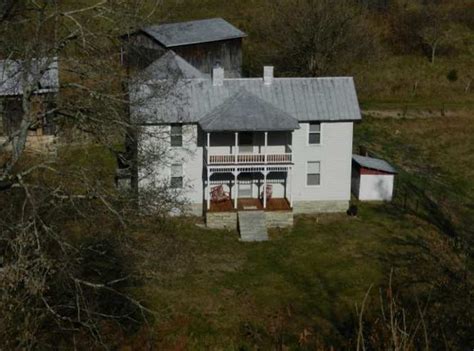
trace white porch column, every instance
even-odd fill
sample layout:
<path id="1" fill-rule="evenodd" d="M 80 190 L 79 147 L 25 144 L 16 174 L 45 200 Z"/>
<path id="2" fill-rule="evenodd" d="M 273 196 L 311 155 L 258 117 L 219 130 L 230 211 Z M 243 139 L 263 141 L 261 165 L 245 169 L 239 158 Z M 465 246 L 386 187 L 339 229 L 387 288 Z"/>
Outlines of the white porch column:
<path id="1" fill-rule="evenodd" d="M 263 208 L 266 209 L 267 201 L 267 171 L 265 167 L 265 171 L 263 173 L 264 177 L 263 192 Z"/>
<path id="2" fill-rule="evenodd" d="M 239 151 L 238 150 L 238 132 L 235 132 L 235 145 L 234 152 L 235 156 L 234 154 L 235 163 L 237 163 L 238 159 L 238 155 L 237 157 Z"/>
<path id="3" fill-rule="evenodd" d="M 210 174 L 209 167 L 207 167 L 207 187 L 206 191 L 207 201 L 207 210 L 210 210 L 210 205 L 211 197 L 210 190 L 211 192 L 210 181 Z"/>
<path id="4" fill-rule="evenodd" d="M 290 200 L 290 207 L 293 208 L 293 185 L 292 187 L 293 179 L 293 168 L 291 167 L 289 171 L 290 179 L 288 180 L 287 178 L 288 185 L 290 190 L 289 194 Z M 287 176 L 288 178 L 288 174 L 287 172 Z"/>
<path id="5" fill-rule="evenodd" d="M 264 162 L 267 163 L 267 153 L 268 137 L 268 132 L 264 132 Z"/>
<path id="6" fill-rule="evenodd" d="M 209 164 L 210 158 L 210 134 L 211 133 L 207 132 L 207 164 Z"/>
<path id="7" fill-rule="evenodd" d="M 238 205 L 238 176 L 239 172 L 235 171 L 234 173 L 233 171 L 234 177 L 234 208 L 237 209 Z"/>

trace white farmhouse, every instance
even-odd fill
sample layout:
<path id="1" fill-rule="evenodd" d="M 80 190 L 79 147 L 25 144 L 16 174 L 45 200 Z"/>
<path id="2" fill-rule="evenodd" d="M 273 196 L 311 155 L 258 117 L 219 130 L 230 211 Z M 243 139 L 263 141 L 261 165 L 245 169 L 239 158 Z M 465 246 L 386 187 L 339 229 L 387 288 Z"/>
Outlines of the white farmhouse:
<path id="1" fill-rule="evenodd" d="M 186 189 L 183 193 L 191 205 L 190 212 L 197 215 L 205 215 L 209 226 L 218 227 L 236 227 L 238 219 L 245 216 L 244 211 L 261 212 L 268 226 L 280 226 L 292 224 L 294 213 L 341 212 L 347 210 L 351 194 L 351 175 L 353 123 L 362 119 L 352 77 L 314 78 L 277 78 L 273 76 L 273 67 L 264 67 L 262 78 L 228 78 L 221 66 L 215 67 L 210 74 L 201 73 L 174 52 L 169 52 L 146 68 L 140 80 L 130 86 L 131 115 L 142 131 L 137 152 L 158 143 L 170 161 L 147 167 L 147 178 L 139 168 L 138 191 L 154 181 L 166 182 L 172 187 Z M 168 136 L 157 141 L 146 136 L 156 134 Z M 166 70 L 174 72 L 164 79 Z"/>

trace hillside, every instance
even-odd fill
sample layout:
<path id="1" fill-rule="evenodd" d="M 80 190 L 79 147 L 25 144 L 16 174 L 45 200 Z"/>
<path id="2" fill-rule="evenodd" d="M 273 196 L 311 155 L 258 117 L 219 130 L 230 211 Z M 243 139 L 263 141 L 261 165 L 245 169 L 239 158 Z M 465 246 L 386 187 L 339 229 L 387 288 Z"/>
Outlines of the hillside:
<path id="1" fill-rule="evenodd" d="M 452 21 L 454 27 L 449 29 L 450 35 L 439 48 L 439 56 L 433 65 L 430 60 L 426 44 L 420 43 L 420 29 L 416 26 L 414 18 L 421 22 L 422 10 L 416 10 L 409 7 L 401 7 L 402 1 L 388 1 L 379 3 L 390 4 L 386 8 L 370 7 L 360 15 L 367 36 L 374 41 L 367 50 L 374 51 L 369 54 L 348 57 L 349 62 L 334 60 L 329 62 L 329 67 L 315 75 L 350 75 L 355 77 L 362 106 L 399 106 L 406 105 L 436 108 L 444 106 L 448 108 L 474 107 L 474 94 L 472 86 L 474 75 L 474 25 L 467 19 L 474 18 L 474 6 L 468 1 L 459 1 L 456 8 L 443 10 L 451 13 L 450 17 L 443 17 L 445 21 Z M 287 8 L 274 8 L 269 1 L 262 0 L 224 1 L 206 0 L 208 1 L 185 0 L 181 1 L 165 1 L 159 11 L 146 21 L 151 23 L 155 21 L 169 22 L 212 17 L 223 17 L 246 32 L 248 36 L 244 41 L 244 63 L 247 76 L 261 76 L 263 64 L 272 64 L 276 66 L 276 75 L 289 76 L 310 76 L 312 72 L 296 71 L 287 62 L 293 58 L 280 56 L 294 53 L 298 46 L 291 46 L 293 51 L 281 51 L 288 45 L 286 41 L 299 39 L 292 32 L 292 23 L 295 31 L 306 29 L 299 24 L 304 21 L 312 21 L 311 17 L 306 18 L 304 14 L 296 19 L 298 6 L 294 6 L 295 18 L 277 13 Z M 403 21 L 414 21 L 412 27 Z M 302 55 L 311 55 L 311 51 L 306 50 Z M 315 32 L 315 41 L 320 40 Z M 314 47 L 315 51 L 318 56 L 318 47 Z M 342 37 L 337 40 L 347 40 Z M 325 50 L 321 55 L 327 55 Z"/>
<path id="2" fill-rule="evenodd" d="M 18 126 L 0 147 L 0 349 L 224 350 L 468 350 L 474 345 L 474 224 L 474 70 L 474 3 L 470 0 L 146 0 L 24 0 L 5 0 L 0 6 L 0 55 L 4 58 L 23 58 L 27 72 L 31 57 L 59 55 L 60 89 L 52 104 L 39 104 L 40 74 L 21 75 L 20 84 L 30 85 L 16 98 L 6 97 L 1 121 L 8 121 L 5 106 L 15 99 Z M 350 198 L 351 213 L 295 215 L 292 229 L 269 229 L 270 241 L 242 243 L 237 231 L 207 229 L 203 217 L 174 216 L 192 202 L 184 196 L 196 151 L 188 152 L 187 144 L 202 148 L 206 137 L 183 138 L 182 119 L 171 120 L 170 133 L 155 122 L 143 128 L 130 119 L 130 109 L 145 110 L 131 102 L 127 86 L 130 71 L 120 62 L 121 35 L 144 25 L 221 16 L 249 34 L 243 42 L 245 76 L 262 76 L 262 65 L 274 65 L 277 77 L 354 76 L 363 117 L 352 125 L 346 120 L 333 122 L 348 132 L 326 132 L 318 112 L 308 114 L 307 134 L 288 134 L 281 146 L 285 166 L 306 177 L 283 179 L 285 198 L 289 181 L 305 187 L 301 192 L 316 204 L 327 202 L 320 193 L 309 194 L 308 185 L 318 190 L 326 184 L 321 168 L 343 164 L 325 178 L 342 178 L 332 189 L 348 189 L 350 151 L 364 150 L 391 163 L 397 171 L 393 201 L 366 203 Z M 196 169 L 197 189 L 202 189 L 195 202 L 201 207 L 203 193 L 209 192 L 211 168 L 233 169 L 229 182 L 238 192 L 236 173 L 249 171 L 249 158 L 237 166 L 239 155 L 210 168 L 203 157 Z M 27 146 L 29 137 L 43 137 L 36 127 L 50 120 L 58 125 L 49 152 L 37 153 Z M 118 185 L 118 176 L 135 172 L 149 184 L 136 192 Z M 296 149 L 297 142 L 319 135 L 320 158 L 309 149 Z M 281 173 L 281 167 L 268 167 L 268 156 L 257 157 L 250 164 L 261 172 Z M 333 151 L 320 146 L 341 147 L 341 135 L 345 136 L 344 157 L 324 158 Z M 228 133 L 233 155 L 240 141 L 235 128 Z M 257 198 L 269 178 L 254 175 Z M 148 155 L 140 160 L 135 145 L 141 143 Z M 335 143 L 322 142 L 321 134 L 335 135 Z M 172 109 L 186 116 L 174 96 Z M 185 156 L 174 157 L 167 145 L 175 147 Z M 298 163 L 296 152 L 312 158 Z M 158 169 L 165 177 L 149 177 Z M 350 196 L 344 191 L 344 211 Z M 268 130 L 244 126 L 245 131 Z M 339 194 L 326 196 L 329 200 L 340 199 Z"/>

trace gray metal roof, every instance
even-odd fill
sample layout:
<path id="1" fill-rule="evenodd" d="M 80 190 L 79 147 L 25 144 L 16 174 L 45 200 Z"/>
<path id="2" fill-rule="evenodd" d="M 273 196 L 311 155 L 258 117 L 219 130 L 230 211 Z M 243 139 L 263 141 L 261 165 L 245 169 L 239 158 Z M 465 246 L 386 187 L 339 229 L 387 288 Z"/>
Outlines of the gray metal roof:
<path id="1" fill-rule="evenodd" d="M 382 171 L 384 172 L 396 174 L 397 172 L 387 161 L 380 159 L 365 156 L 357 155 L 354 154 L 352 157 L 353 161 L 359 165 L 366 168 Z"/>
<path id="2" fill-rule="evenodd" d="M 198 122 L 204 131 L 281 131 L 294 130 L 299 128 L 298 121 L 287 113 L 277 108 L 245 90 L 241 89 L 240 91 L 226 100 L 220 105 L 205 116 Z"/>
<path id="3" fill-rule="evenodd" d="M 334 78 L 274 78 L 271 85 L 265 85 L 262 78 L 224 79 L 223 86 L 214 86 L 211 79 L 182 80 L 174 83 L 163 81 L 130 86 L 131 112 L 136 123 L 144 124 L 163 123 L 193 123 L 197 122 L 229 98 L 235 95 L 243 88 L 260 99 L 285 112 L 300 122 L 305 121 L 355 121 L 361 119 L 361 115 L 354 83 L 352 77 L 336 77 Z M 167 86 L 166 94 L 163 93 L 163 86 Z"/>
<path id="4" fill-rule="evenodd" d="M 58 58 L 40 58 L 29 61 L 30 67 L 26 68 L 26 61 L 18 60 L 0 60 L 0 96 L 19 95 L 23 94 L 22 77 L 24 73 L 28 73 L 27 80 L 30 82 L 34 81 L 43 72 L 39 80 L 39 86 L 34 92 L 40 94 L 44 93 L 57 92 L 59 88 Z"/>
<path id="5" fill-rule="evenodd" d="M 191 79 L 200 78 L 205 79 L 211 77 L 207 74 L 205 74 L 200 71 L 174 52 L 170 50 L 139 73 L 139 79 L 146 81 L 149 79 Z"/>
<path id="6" fill-rule="evenodd" d="M 157 25 L 144 28 L 142 30 L 166 47 L 169 48 L 177 46 L 189 45 L 193 44 L 218 41 L 245 37 L 247 35 L 235 27 L 228 22 L 221 18 L 215 18 L 213 19 L 209 19 L 185 22 Z"/>

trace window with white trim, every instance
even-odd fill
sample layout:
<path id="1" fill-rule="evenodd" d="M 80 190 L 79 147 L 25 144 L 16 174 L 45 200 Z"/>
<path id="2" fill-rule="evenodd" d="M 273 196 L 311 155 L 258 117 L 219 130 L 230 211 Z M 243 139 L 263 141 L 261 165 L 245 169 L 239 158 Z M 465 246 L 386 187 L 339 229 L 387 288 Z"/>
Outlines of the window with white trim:
<path id="1" fill-rule="evenodd" d="M 172 147 L 181 147 L 183 143 L 183 130 L 182 125 L 178 124 L 174 124 L 176 125 L 171 125 L 170 138 L 170 143 Z"/>
<path id="2" fill-rule="evenodd" d="M 310 186 L 315 186 L 320 185 L 320 162 L 318 161 L 308 161 L 307 166 L 307 185 Z"/>
<path id="3" fill-rule="evenodd" d="M 321 144 L 321 123 L 311 122 L 309 125 L 308 143 L 312 145 L 317 145 Z"/>
<path id="4" fill-rule="evenodd" d="M 183 186 L 183 165 L 181 164 L 172 164 L 171 167 L 171 176 L 170 187 L 175 189 L 184 187 Z"/>

